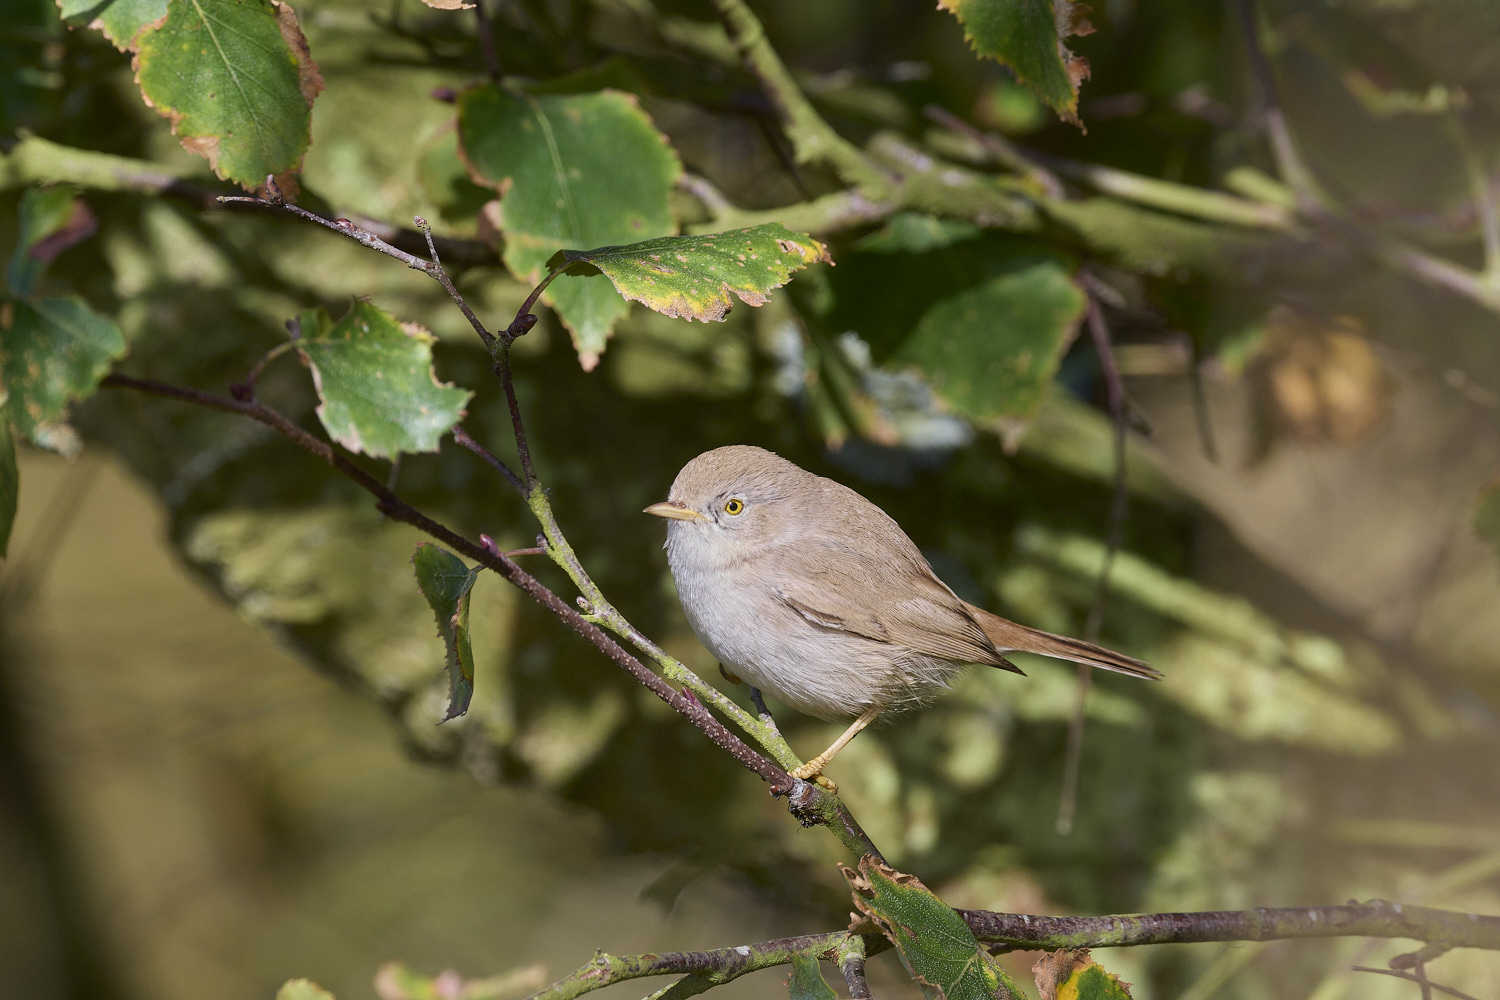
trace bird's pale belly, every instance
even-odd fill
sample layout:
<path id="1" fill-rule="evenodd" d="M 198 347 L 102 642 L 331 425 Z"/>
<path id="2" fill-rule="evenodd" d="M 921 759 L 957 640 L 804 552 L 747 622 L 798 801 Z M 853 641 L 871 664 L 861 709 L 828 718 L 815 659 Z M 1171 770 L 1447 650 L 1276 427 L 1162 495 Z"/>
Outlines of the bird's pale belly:
<path id="1" fill-rule="evenodd" d="M 673 567 L 684 611 L 695 634 L 731 673 L 802 713 L 829 720 L 852 719 L 871 706 L 893 707 L 918 704 L 941 689 L 959 666 L 846 632 L 813 624 L 766 589 L 738 585 L 735 573 L 685 566 L 675 559 Z M 698 585 L 683 586 L 683 576 L 696 580 Z"/>

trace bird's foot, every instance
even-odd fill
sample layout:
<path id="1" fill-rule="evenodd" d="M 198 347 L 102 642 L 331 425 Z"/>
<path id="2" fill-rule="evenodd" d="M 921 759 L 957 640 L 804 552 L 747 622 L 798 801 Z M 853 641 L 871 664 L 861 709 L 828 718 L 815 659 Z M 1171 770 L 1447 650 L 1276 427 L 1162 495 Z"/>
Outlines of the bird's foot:
<path id="1" fill-rule="evenodd" d="M 792 777 L 802 780 L 812 781 L 828 790 L 833 794 L 837 794 L 838 790 L 837 784 L 822 774 L 822 768 L 829 762 L 827 757 L 821 755 L 789 772 Z"/>

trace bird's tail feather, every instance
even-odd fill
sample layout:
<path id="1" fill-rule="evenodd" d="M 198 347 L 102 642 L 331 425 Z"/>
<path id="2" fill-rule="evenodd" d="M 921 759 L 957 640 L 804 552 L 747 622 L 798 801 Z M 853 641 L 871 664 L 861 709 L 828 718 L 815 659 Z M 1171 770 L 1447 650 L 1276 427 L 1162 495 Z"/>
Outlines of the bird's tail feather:
<path id="1" fill-rule="evenodd" d="M 1020 625 L 970 605 L 969 610 L 999 653 L 1016 652 L 1028 652 L 1085 664 L 1111 671 L 1149 679 L 1161 679 L 1161 673 L 1142 661 L 1086 641 L 1041 631 Z"/>

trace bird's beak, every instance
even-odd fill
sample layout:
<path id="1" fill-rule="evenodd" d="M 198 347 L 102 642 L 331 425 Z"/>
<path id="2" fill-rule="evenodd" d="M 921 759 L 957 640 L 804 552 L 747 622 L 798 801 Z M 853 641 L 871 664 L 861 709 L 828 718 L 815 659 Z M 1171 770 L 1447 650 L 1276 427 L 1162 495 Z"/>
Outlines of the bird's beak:
<path id="1" fill-rule="evenodd" d="M 671 501 L 657 503 L 647 507 L 642 512 L 664 518 L 686 521 L 696 521 L 707 520 L 703 515 L 679 502 Z"/>

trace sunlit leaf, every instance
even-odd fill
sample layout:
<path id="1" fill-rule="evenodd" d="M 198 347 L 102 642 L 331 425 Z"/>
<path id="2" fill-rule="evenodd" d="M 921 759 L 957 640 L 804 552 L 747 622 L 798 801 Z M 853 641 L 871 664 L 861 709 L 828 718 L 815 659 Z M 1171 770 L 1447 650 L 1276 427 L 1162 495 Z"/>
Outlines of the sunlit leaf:
<path id="1" fill-rule="evenodd" d="M 964 27 L 965 36 L 978 54 L 999 60 L 1059 114 L 1063 120 L 1077 123 L 1078 88 L 1089 75 L 1088 61 L 1068 50 L 1064 43 L 1069 36 L 1088 34 L 1093 30 L 1085 18 L 1087 7 L 1075 0 L 939 0 L 939 6 L 952 12 Z"/>
<path id="2" fill-rule="evenodd" d="M 70 401 L 91 396 L 114 361 L 125 354 L 124 336 L 114 322 L 94 312 L 80 297 L 72 296 L 31 302 L 10 302 L 9 326 L 0 331 L 0 372 L 9 395 L 8 412 L 17 429 L 39 445 L 65 451 L 73 450 L 68 443 L 76 439 L 69 433 L 57 433 Z"/>
<path id="3" fill-rule="evenodd" d="M 168 0 L 57 0 L 62 18 L 72 24 L 98 29 L 118 50 L 126 51 L 137 34 L 145 27 L 168 16 Z"/>
<path id="4" fill-rule="evenodd" d="M 1042 1000 L 1132 1000 L 1128 985 L 1092 960 L 1088 949 L 1056 951 L 1043 956 L 1031 969 Z"/>
<path id="5" fill-rule="evenodd" d="M 184 148 L 207 159 L 218 176 L 254 188 L 268 176 L 296 170 L 310 142 L 311 104 L 324 85 L 290 5 L 275 0 L 170 0 L 164 22 L 136 38 L 135 67 L 145 101 L 170 121 Z"/>
<path id="6" fill-rule="evenodd" d="M 310 365 L 321 403 L 316 412 L 331 437 L 348 450 L 392 459 L 401 452 L 437 452 L 440 438 L 460 419 L 472 392 L 438 381 L 432 369 L 432 335 L 415 324 L 401 324 L 388 313 L 364 301 L 356 300 L 348 314 L 334 324 L 322 309 L 303 314 L 297 348 Z"/>
<path id="7" fill-rule="evenodd" d="M 449 705 L 443 722 L 465 714 L 472 698 L 474 681 L 474 662 L 469 624 L 470 594 L 482 567 L 468 567 L 457 557 L 436 545 L 424 542 L 417 545 L 412 560 L 418 585 L 436 617 L 439 634 L 445 643 L 449 678 Z"/>
<path id="8" fill-rule="evenodd" d="M 275 1000 L 334 1000 L 334 995 L 306 978 L 291 979 L 283 984 L 277 992 Z"/>
<path id="9" fill-rule="evenodd" d="M 894 358 L 918 365 L 953 411 L 976 422 L 995 423 L 1012 434 L 1036 413 L 1087 304 L 1083 293 L 1060 265 L 1043 261 L 998 277 L 935 304 L 926 312 Z"/>
<path id="10" fill-rule="evenodd" d="M 7 402 L 3 398 L 3 391 L 0 391 L 0 558 L 4 558 L 8 551 L 8 544 L 16 515 L 19 489 L 19 477 L 14 440 L 7 411 Z"/>
<path id="11" fill-rule="evenodd" d="M 822 976 L 819 959 L 811 956 L 798 954 L 791 957 L 791 973 L 786 983 L 791 1000 L 837 1000 L 837 995 L 827 984 Z"/>
<path id="12" fill-rule="evenodd" d="M 6 274 L 7 284 L 14 295 L 23 296 L 31 294 L 46 267 L 59 253 L 93 234 L 97 227 L 94 218 L 82 201 L 78 200 L 70 188 L 63 186 L 42 188 L 30 187 L 23 192 L 18 209 L 19 233 Z"/>
<path id="13" fill-rule="evenodd" d="M 722 321 L 734 304 L 735 297 L 755 307 L 768 301 L 770 291 L 785 284 L 792 273 L 811 263 L 829 260 L 826 248 L 816 240 L 775 223 L 710 235 L 668 237 L 626 245 L 561 251 L 561 258 L 574 263 L 589 263 L 604 273 L 621 294 L 667 316 L 705 321 Z"/>
<path id="14" fill-rule="evenodd" d="M 903 964 L 928 995 L 949 1000 L 986 1000 L 1006 994 L 999 977 L 966 922 L 912 875 L 900 873 L 867 856 L 860 860 L 858 873 L 844 867 L 843 871 L 853 890 L 853 901 L 860 913 L 872 920 L 897 949 Z"/>
<path id="15" fill-rule="evenodd" d="M 569 95 L 535 95 L 512 92 L 494 84 L 468 90 L 459 101 L 460 143 L 476 181 L 499 190 L 501 197 L 498 221 L 505 238 L 504 262 L 521 280 L 538 281 L 545 272 L 546 262 L 561 248 L 617 245 L 672 234 L 677 227 L 667 199 L 681 168 L 676 155 L 632 97 L 615 91 Z M 626 314 L 629 307 L 604 277 L 595 276 L 554 281 L 545 296 L 571 331 L 584 368 L 590 368 L 604 348 L 614 323 Z"/>

